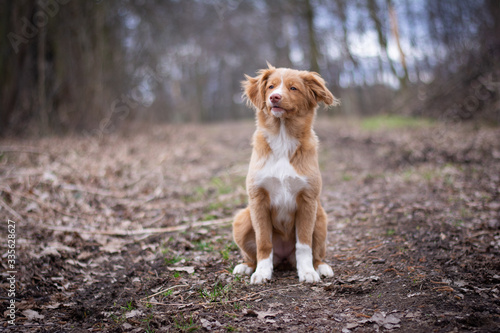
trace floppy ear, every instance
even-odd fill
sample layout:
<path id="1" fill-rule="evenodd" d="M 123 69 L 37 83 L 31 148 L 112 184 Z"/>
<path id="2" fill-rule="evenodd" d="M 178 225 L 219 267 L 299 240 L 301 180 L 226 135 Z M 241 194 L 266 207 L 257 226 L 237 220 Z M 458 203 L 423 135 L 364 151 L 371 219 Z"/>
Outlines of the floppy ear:
<path id="1" fill-rule="evenodd" d="M 243 95 L 247 102 L 247 103 L 252 104 L 259 110 L 263 109 L 265 106 L 265 92 L 267 85 L 267 80 L 275 68 L 268 63 L 269 69 L 263 69 L 258 71 L 259 75 L 255 77 L 251 77 L 245 74 L 245 79 L 247 80 L 242 81 L 242 86 L 244 90 Z"/>
<path id="2" fill-rule="evenodd" d="M 307 72 L 303 75 L 303 79 L 311 95 L 317 103 L 323 102 L 327 105 L 336 105 L 340 104 L 340 101 L 334 97 L 332 93 L 327 88 L 324 80 L 318 73 L 314 72 Z"/>
<path id="3" fill-rule="evenodd" d="M 244 91 L 243 94 L 243 98 L 246 100 L 247 104 L 252 104 L 259 108 L 262 103 L 262 97 L 259 88 L 259 76 L 255 77 L 252 77 L 245 74 L 245 80 L 241 82 Z"/>

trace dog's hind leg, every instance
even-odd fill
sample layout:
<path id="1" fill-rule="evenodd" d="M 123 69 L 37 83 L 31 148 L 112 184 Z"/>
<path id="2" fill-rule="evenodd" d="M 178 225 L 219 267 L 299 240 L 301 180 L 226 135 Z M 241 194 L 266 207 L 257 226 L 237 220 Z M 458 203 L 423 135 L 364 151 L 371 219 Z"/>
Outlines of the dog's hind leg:
<path id="1" fill-rule="evenodd" d="M 240 249 L 244 258 L 244 263 L 238 265 L 233 269 L 233 274 L 249 275 L 252 274 L 255 269 L 257 260 L 255 232 L 251 223 L 250 212 L 248 207 L 239 212 L 235 217 L 233 224 L 233 236 L 234 240 Z"/>
<path id="2" fill-rule="evenodd" d="M 318 207 L 316 215 L 316 220 L 315 227 L 313 235 L 313 265 L 317 273 L 321 276 L 331 277 L 334 275 L 333 271 L 329 265 L 323 262 L 326 252 L 327 223 L 327 217 L 326 213 L 318 201 Z"/>

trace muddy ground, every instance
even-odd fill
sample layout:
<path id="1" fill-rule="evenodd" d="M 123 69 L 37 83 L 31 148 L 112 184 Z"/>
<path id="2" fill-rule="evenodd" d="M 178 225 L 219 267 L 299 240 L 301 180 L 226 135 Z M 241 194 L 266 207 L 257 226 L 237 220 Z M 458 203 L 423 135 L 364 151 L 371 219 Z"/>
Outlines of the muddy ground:
<path id="1" fill-rule="evenodd" d="M 412 122 L 387 126 L 357 120 L 321 118 L 315 128 L 321 141 L 320 162 L 323 179 L 322 202 L 329 216 L 328 259 L 336 275 L 313 285 L 300 283 L 294 270 L 276 270 L 270 284 L 251 286 L 248 278 L 230 274 L 241 258 L 231 236 L 231 216 L 246 203 L 244 181 L 251 150 L 249 142 L 254 126 L 252 121 L 212 125 L 162 125 L 130 128 L 119 133 L 93 132 L 85 136 L 0 140 L 0 197 L 2 273 L 1 311 L 4 315 L 0 327 L 7 332 L 181 332 L 195 331 L 234 332 L 266 331 L 309 332 L 496 332 L 500 324 L 500 128 L 467 124 Z M 15 263 L 8 262 L 8 234 L 15 234 Z M 15 300 L 15 326 L 11 326 L 8 305 Z M 15 298 L 8 276 L 15 269 Z M 8 228 L 9 219 L 15 222 L 15 232 Z"/>

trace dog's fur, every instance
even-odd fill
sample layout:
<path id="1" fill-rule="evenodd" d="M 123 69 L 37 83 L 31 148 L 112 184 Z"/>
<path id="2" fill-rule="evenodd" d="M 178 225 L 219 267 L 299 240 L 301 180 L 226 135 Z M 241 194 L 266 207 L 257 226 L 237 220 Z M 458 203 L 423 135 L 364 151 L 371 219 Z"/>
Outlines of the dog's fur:
<path id="1" fill-rule="evenodd" d="M 246 182 L 249 201 L 248 207 L 237 214 L 233 224 L 233 236 L 244 257 L 244 263 L 236 265 L 233 274 L 252 274 L 250 283 L 262 283 L 271 279 L 273 267 L 281 262 L 286 261 L 297 267 L 299 281 L 316 282 L 320 280 L 320 276 L 334 276 L 331 267 L 323 262 L 326 250 L 327 217 L 319 199 L 322 183 L 319 169 L 317 152 L 318 140 L 312 128 L 318 103 L 323 102 L 328 105 L 333 105 L 338 102 L 326 87 L 324 81 L 317 73 L 283 68 L 276 68 L 268 64 L 268 69 L 260 70 L 255 78 L 245 75 L 246 79 L 242 84 L 247 101 L 255 107 L 257 128 L 253 136 L 253 150 Z"/>

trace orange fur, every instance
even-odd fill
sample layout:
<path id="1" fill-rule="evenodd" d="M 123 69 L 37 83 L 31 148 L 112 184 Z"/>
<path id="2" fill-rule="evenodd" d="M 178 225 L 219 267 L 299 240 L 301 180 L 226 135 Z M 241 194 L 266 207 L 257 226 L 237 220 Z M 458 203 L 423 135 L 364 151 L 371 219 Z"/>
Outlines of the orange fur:
<path id="1" fill-rule="evenodd" d="M 255 108 L 257 128 L 253 137 L 253 149 L 246 186 L 249 198 L 249 206 L 237 214 L 233 224 L 234 240 L 242 251 L 245 263 L 252 271 L 260 261 L 270 257 L 271 253 L 280 259 L 279 255 L 287 256 L 289 261 L 294 262 L 295 242 L 311 247 L 314 270 L 323 263 L 326 251 L 327 218 L 319 199 L 322 185 L 317 152 L 318 140 L 312 128 L 318 103 L 323 102 L 328 105 L 335 105 L 337 101 L 330 91 L 326 88 L 324 80 L 316 73 L 274 67 L 268 64 L 269 68 L 260 70 L 256 77 L 245 76 L 246 80 L 242 82 L 246 99 Z M 280 194 L 288 201 L 288 187 L 297 189 L 294 203 L 287 201 L 287 207 L 283 208 L 273 203 Z M 263 172 L 280 173 L 279 166 L 284 163 L 286 173 L 286 182 L 279 182 L 279 177 L 264 178 L 264 185 L 261 180 Z M 272 104 L 271 94 L 279 97 L 279 105 Z M 286 157 L 286 163 L 278 158 Z M 274 181 L 275 185 L 269 185 L 269 181 Z M 284 150 L 290 149 L 289 156 Z M 280 163 L 275 167 L 270 163 Z M 267 166 L 271 171 L 263 170 Z M 272 145 L 276 146 L 273 151 Z"/>

